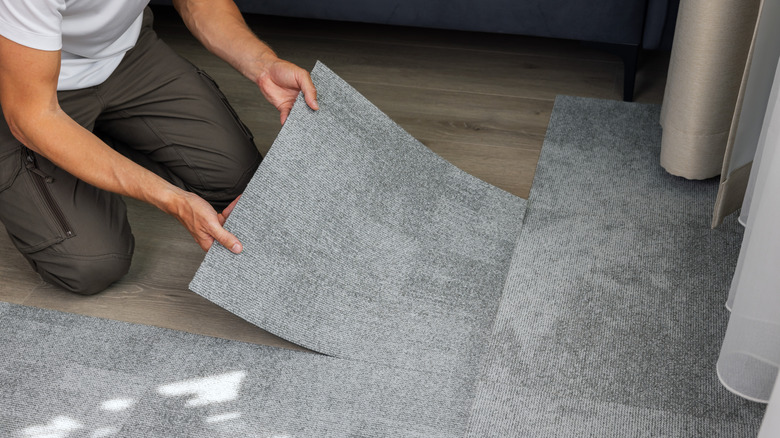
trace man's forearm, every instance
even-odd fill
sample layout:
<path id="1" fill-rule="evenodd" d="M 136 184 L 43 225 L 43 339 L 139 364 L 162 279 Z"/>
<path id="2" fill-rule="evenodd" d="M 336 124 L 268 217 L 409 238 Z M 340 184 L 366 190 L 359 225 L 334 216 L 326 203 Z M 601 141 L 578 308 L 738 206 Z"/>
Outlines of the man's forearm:
<path id="1" fill-rule="evenodd" d="M 256 83 L 269 65 L 278 59 L 274 51 L 267 45 L 256 37 L 246 24 L 238 8 L 232 0 L 174 0 L 174 5 L 190 31 L 207 49 L 227 62 L 249 79 Z"/>
<path id="2" fill-rule="evenodd" d="M 183 191 L 169 183 L 157 175 L 128 159 L 112 149 L 93 134 L 76 123 L 61 110 L 48 110 L 37 113 L 27 114 L 22 123 L 16 126 L 17 136 L 22 137 L 25 145 L 44 156 L 58 166 L 80 179 L 96 187 L 112 192 L 132 197 L 149 203 L 168 213 L 175 211 L 177 200 Z"/>
<path id="3" fill-rule="evenodd" d="M 233 0 L 174 0 L 174 4 L 191 32 L 213 53 L 226 61 L 257 85 L 267 100 L 279 110 L 281 123 L 285 122 L 300 92 L 303 92 L 307 105 L 314 110 L 319 109 L 316 99 L 316 90 L 308 72 L 293 64 L 278 58 L 271 48 L 257 38 L 248 27 Z"/>

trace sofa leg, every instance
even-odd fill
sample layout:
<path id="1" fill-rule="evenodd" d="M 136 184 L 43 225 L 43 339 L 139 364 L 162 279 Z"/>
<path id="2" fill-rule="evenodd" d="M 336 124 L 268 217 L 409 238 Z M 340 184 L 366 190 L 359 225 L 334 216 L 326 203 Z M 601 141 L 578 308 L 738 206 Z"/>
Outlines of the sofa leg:
<path id="1" fill-rule="evenodd" d="M 620 57 L 623 62 L 624 68 L 623 100 L 629 102 L 633 100 L 637 68 L 639 55 L 641 48 L 640 44 L 617 44 L 607 43 L 583 42 L 584 45 L 614 54 Z"/>
<path id="2" fill-rule="evenodd" d="M 630 103 L 633 99 L 638 60 L 640 49 L 640 45 L 630 45 L 616 44 L 615 47 L 617 54 L 622 58 L 624 66 L 623 100 Z"/>

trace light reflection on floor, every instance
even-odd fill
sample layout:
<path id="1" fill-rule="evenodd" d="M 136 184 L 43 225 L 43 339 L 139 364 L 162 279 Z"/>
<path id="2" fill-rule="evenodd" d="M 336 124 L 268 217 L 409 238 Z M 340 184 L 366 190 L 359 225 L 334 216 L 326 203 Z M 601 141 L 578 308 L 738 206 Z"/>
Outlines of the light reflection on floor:
<path id="1" fill-rule="evenodd" d="M 186 403 L 187 406 L 200 406 L 234 400 L 237 398 L 240 386 L 246 375 L 246 371 L 236 371 L 219 375 L 183 381 L 161 386 L 158 389 L 158 393 L 165 396 L 178 396 L 189 395 L 193 396 Z"/>
<path id="2" fill-rule="evenodd" d="M 238 398 L 241 385 L 247 375 L 246 371 L 233 371 L 212 376 L 194 378 L 159 386 L 155 392 L 164 397 L 187 397 L 184 405 L 188 407 L 197 407 L 228 402 Z M 80 436 L 87 436 L 93 438 L 113 437 L 122 432 L 121 427 L 102 425 L 93 425 L 94 430 L 77 419 L 62 414 L 51 419 L 48 423 L 30 426 L 20 430 L 18 436 L 25 438 L 66 438 L 76 433 Z M 120 412 L 131 408 L 137 404 L 139 400 L 129 397 L 117 397 L 100 402 L 99 409 L 110 412 Z M 203 419 L 204 423 L 212 424 L 223 423 L 238 419 L 243 415 L 239 412 L 227 412 L 208 416 Z M 266 438 L 293 438 L 289 434 L 273 434 Z"/>
<path id="3" fill-rule="evenodd" d="M 76 420 L 65 416 L 57 416 L 51 420 L 48 424 L 32 426 L 25 428 L 22 432 L 23 436 L 33 438 L 62 438 L 67 437 L 70 433 L 84 428 L 85 426 Z"/>

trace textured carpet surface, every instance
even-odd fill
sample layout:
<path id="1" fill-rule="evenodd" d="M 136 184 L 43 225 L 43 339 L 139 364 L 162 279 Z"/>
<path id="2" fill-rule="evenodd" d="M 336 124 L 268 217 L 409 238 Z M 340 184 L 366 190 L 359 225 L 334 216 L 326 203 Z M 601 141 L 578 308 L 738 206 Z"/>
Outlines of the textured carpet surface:
<path id="1" fill-rule="evenodd" d="M 764 407 L 734 396 L 719 384 L 714 368 L 729 315 L 724 307 L 743 232 L 734 217 L 715 231 L 708 228 L 718 181 L 689 181 L 666 174 L 658 164 L 660 139 L 659 106 L 569 97 L 557 98 L 529 200 L 529 206 L 492 335 L 470 421 L 469 436 L 577 437 L 755 437 Z"/>
<path id="2" fill-rule="evenodd" d="M 657 165 L 660 141 L 657 106 L 564 97 L 556 102 L 519 239 L 477 377 L 451 367 L 416 369 L 376 363 L 381 351 L 369 349 L 368 360 L 343 359 L 208 338 L 190 334 L 0 303 L 0 436 L 145 436 L 246 437 L 372 436 L 513 437 L 755 437 L 764 408 L 727 392 L 717 381 L 715 366 L 728 315 L 724 307 L 742 233 L 732 219 L 716 230 L 709 230 L 709 214 L 716 191 L 717 181 L 692 182 L 669 176 Z M 359 344 L 312 328 L 312 336 L 323 336 L 326 342 L 345 342 L 347 354 Z M 410 343 L 403 348 L 429 348 L 429 344 Z M 291 306 L 290 318 L 300 310 Z"/>
<path id="3" fill-rule="evenodd" d="M 253 437 L 271 438 L 364 436 L 441 437 L 461 436 L 465 427 L 474 384 L 455 376 L 378 366 L 373 364 L 213 338 L 160 328 L 0 303 L 0 436 L 5 437 Z"/>
<path id="4" fill-rule="evenodd" d="M 317 63 L 311 75 L 318 88 L 319 111 L 312 111 L 300 99 L 225 226 L 242 240 L 245 250 L 237 256 L 218 245 L 212 247 L 190 286 L 193 291 L 275 335 L 324 354 L 419 370 L 436 370 L 474 378 L 490 331 L 524 214 L 525 201 L 462 172 L 419 143 L 325 66 Z"/>

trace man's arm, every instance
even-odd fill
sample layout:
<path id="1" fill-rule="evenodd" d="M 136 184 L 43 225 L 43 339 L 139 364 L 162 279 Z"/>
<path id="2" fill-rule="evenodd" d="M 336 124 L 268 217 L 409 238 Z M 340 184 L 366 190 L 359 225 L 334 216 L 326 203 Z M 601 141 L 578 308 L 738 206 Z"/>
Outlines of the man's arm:
<path id="1" fill-rule="evenodd" d="M 224 217 L 217 214 L 206 201 L 196 195 L 182 190 L 116 152 L 90 132 L 71 119 L 59 106 L 56 90 L 61 60 L 59 51 L 45 51 L 28 48 L 0 36 L 0 104 L 9 127 L 16 138 L 27 147 L 37 152 L 78 178 L 98 188 L 128 196 L 147 202 L 174 216 L 185 226 L 202 248 L 208 249 L 215 239 L 234 252 L 241 252 L 241 246 L 237 238 L 223 228 Z"/>
<path id="2" fill-rule="evenodd" d="M 274 105 L 281 113 L 281 122 L 284 123 L 299 92 L 303 91 L 307 104 L 313 109 L 318 109 L 316 98 L 316 90 L 307 72 L 291 63 L 280 59 L 271 48 L 257 38 L 248 27 L 233 0 L 173 0 L 174 5 L 190 31 L 202 42 L 207 49 L 227 62 L 258 86 L 268 101 Z"/>

